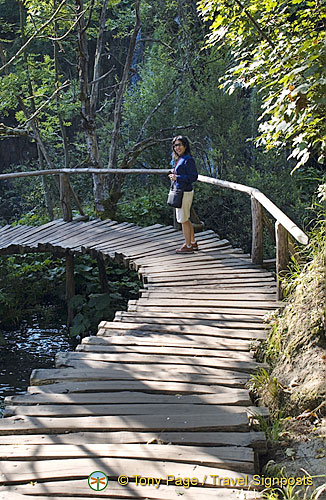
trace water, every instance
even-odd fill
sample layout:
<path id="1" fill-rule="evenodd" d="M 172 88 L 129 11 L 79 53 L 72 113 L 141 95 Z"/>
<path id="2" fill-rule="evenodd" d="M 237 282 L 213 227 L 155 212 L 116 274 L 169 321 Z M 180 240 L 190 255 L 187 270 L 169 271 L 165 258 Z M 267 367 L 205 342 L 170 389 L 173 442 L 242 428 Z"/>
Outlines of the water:
<path id="1" fill-rule="evenodd" d="M 7 332 L 1 332 L 7 344 L 0 346 L 0 417 L 3 413 L 3 401 L 6 396 L 24 393 L 30 384 L 29 381 L 32 370 L 36 368 L 53 368 L 55 355 L 58 351 L 65 351 L 74 350 L 76 343 L 75 339 L 70 339 L 64 326 L 58 329 L 34 327 Z"/>

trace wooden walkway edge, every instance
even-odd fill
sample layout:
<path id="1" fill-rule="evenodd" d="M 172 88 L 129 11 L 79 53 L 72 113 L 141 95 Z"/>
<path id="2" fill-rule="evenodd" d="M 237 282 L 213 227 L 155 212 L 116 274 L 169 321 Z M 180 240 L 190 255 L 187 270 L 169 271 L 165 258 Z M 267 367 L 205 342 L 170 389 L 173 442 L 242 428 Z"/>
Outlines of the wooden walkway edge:
<path id="1" fill-rule="evenodd" d="M 117 311 L 114 321 L 101 321 L 97 335 L 85 338 L 74 352 L 57 354 L 55 368 L 33 370 L 27 394 L 7 397 L 4 418 L 0 420 L 0 500 L 27 500 L 112 498 L 164 500 L 190 499 L 261 499 L 257 464 L 259 454 L 267 451 L 264 434 L 255 430 L 255 416 L 268 416 L 267 409 L 253 407 L 247 388 L 250 375 L 266 365 L 255 362 L 252 343 L 266 338 L 264 315 L 280 305 L 276 299 L 276 285 L 272 274 L 251 262 L 247 255 L 210 230 L 197 234 L 199 251 L 189 255 L 177 255 L 174 250 L 184 241 L 181 233 L 159 224 L 144 228 L 114 221 L 66 222 L 59 220 L 37 227 L 17 226 L 0 228 L 0 254 L 35 252 L 53 252 L 64 255 L 81 253 L 122 262 L 136 270 L 143 281 L 140 299 L 129 301 L 128 311 Z M 89 487 L 88 477 L 97 470 L 108 475 L 108 486 L 98 491 Z M 120 484 L 122 475 L 127 484 Z"/>

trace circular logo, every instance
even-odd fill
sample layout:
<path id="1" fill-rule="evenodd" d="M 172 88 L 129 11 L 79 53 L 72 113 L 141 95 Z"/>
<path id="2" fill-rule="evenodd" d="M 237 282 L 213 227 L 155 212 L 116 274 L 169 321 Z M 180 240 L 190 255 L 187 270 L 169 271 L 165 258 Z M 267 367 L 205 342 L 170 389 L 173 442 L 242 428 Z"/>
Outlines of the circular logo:
<path id="1" fill-rule="evenodd" d="M 100 491 L 105 489 L 107 487 L 108 483 L 108 478 L 106 474 L 104 472 L 100 471 L 93 471 L 88 477 L 88 484 L 91 489 L 96 491 Z"/>

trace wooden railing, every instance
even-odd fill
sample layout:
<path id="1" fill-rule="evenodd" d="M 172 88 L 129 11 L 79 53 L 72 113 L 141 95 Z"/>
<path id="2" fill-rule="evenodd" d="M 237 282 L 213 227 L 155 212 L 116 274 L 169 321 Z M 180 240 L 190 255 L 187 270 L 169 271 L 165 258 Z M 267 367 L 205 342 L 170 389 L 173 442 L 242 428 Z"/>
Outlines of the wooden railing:
<path id="1" fill-rule="evenodd" d="M 259 190 L 248 186 L 199 175 L 197 179 L 201 182 L 246 193 L 251 196 L 252 232 L 251 259 L 254 264 L 263 264 L 263 231 L 264 223 L 269 222 L 264 215 L 263 207 L 275 218 L 276 263 L 276 272 L 278 279 L 278 298 L 282 298 L 282 292 L 279 278 L 282 272 L 287 269 L 291 250 L 293 254 L 293 244 L 289 237 L 290 235 L 301 244 L 306 245 L 308 242 L 308 236 Z M 71 194 L 81 214 L 84 215 L 81 205 L 71 185 L 69 177 L 72 174 L 121 174 L 125 175 L 130 174 L 163 174 L 167 175 L 170 171 L 169 169 L 113 169 L 78 168 L 74 169 L 42 170 L 35 171 L 0 174 L 0 180 L 43 175 L 54 175 L 59 177 L 60 200 L 65 221 L 71 221 L 73 217 L 71 198 Z"/>
<path id="2" fill-rule="evenodd" d="M 272 202 L 258 189 L 243 185 L 199 175 L 198 180 L 205 183 L 211 184 L 245 193 L 251 196 L 252 232 L 251 259 L 254 264 L 263 264 L 263 231 L 265 218 L 263 212 L 263 207 L 276 219 L 275 224 L 276 258 L 276 271 L 278 283 L 278 298 L 282 299 L 282 292 L 280 280 L 281 273 L 287 269 L 289 263 L 290 249 L 293 254 L 293 245 L 289 237 L 290 235 L 300 243 L 306 245 L 308 242 L 308 236 Z"/>

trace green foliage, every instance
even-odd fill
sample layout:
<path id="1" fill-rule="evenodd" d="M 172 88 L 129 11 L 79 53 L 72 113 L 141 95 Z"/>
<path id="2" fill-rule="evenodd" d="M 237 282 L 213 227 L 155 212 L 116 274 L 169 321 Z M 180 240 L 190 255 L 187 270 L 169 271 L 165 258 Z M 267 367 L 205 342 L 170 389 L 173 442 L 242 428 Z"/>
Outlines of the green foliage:
<path id="1" fill-rule="evenodd" d="M 254 416 L 258 420 L 259 426 L 261 431 L 264 432 L 269 443 L 273 445 L 277 443 L 280 439 L 283 427 L 283 424 L 281 416 L 274 416 L 272 421 L 268 421 L 265 417 L 258 415 Z"/>
<path id="2" fill-rule="evenodd" d="M 153 187 L 143 188 L 140 185 L 138 190 L 129 190 L 119 203 L 117 213 L 117 219 L 121 221 L 133 222 L 141 226 L 147 226 L 158 223 L 168 225 L 173 223 L 173 211 L 166 203 L 169 186 L 168 188 L 168 182 L 166 187 L 158 186 L 155 190 Z"/>
<path id="3" fill-rule="evenodd" d="M 1 257 L 0 276 L 0 327 L 6 329 L 16 328 L 20 323 L 30 321 L 33 317 L 44 318 L 46 314 L 45 308 L 57 311 L 56 321 L 64 322 L 65 308 L 65 265 L 63 259 L 56 259 L 50 255 L 25 254 L 17 256 Z M 112 263 L 107 269 L 108 287 L 108 293 L 101 293 L 98 272 L 97 263 L 88 256 L 75 258 L 75 278 L 76 294 L 70 302 L 76 314 L 71 329 L 71 335 L 77 335 L 87 333 L 95 333 L 100 320 L 112 320 L 116 310 L 125 309 L 128 300 L 137 297 L 140 286 L 136 273 Z"/>
<path id="4" fill-rule="evenodd" d="M 266 483 L 266 487 L 263 492 L 263 498 L 266 500 L 318 500 L 326 490 L 326 482 L 317 487 L 314 486 L 314 479 L 325 478 L 326 475 L 311 475 L 306 471 L 302 469 L 304 473 L 304 479 L 295 478 L 287 472 L 285 467 L 281 467 L 275 464 L 274 460 L 270 460 L 266 465 L 264 469 L 264 473 L 270 484 L 270 486 Z"/>
<path id="5" fill-rule="evenodd" d="M 51 255 L 41 256 L 37 256 L 33 254 L 22 255 L 6 257 L 0 257 L 1 262 L 0 271 L 0 309 L 1 327 L 8 329 L 17 327 L 20 323 L 38 314 L 45 315 L 44 307 L 56 301 L 62 304 L 64 297 L 64 277 L 65 269 L 62 261 L 54 259 Z"/>
<path id="6" fill-rule="evenodd" d="M 138 293 L 140 284 L 137 278 L 137 273 L 131 271 L 126 268 L 113 265 L 107 268 L 108 288 L 110 289 L 105 293 L 99 293 L 99 282 L 97 269 L 94 261 L 89 260 L 88 265 L 84 265 L 85 259 L 83 259 L 83 263 L 80 262 L 75 268 L 76 276 L 76 288 L 80 292 L 71 299 L 70 305 L 73 309 L 75 315 L 70 330 L 70 336 L 84 335 L 88 333 L 96 333 L 99 322 L 103 320 L 110 321 L 113 319 L 114 315 L 117 310 L 125 310 L 129 299 L 138 297 Z"/>
<path id="7" fill-rule="evenodd" d="M 277 2 L 250 0 L 232 4 L 222 0 L 202 0 L 199 4 L 199 10 L 204 19 L 210 23 L 210 32 L 207 42 L 208 47 L 216 44 L 229 48 L 232 56 L 231 67 L 222 80 L 225 87 L 231 94 L 236 87 L 246 88 L 252 86 L 258 86 L 264 98 L 264 111 L 262 115 L 261 135 L 258 142 L 268 149 L 275 147 L 281 149 L 291 143 L 292 151 L 290 156 L 297 161 L 296 168 L 307 163 L 311 155 L 316 154 L 315 160 L 324 163 L 326 148 L 325 92 L 326 84 L 325 32 L 323 25 L 325 18 L 325 7 L 312 1 L 298 0 L 282 0 Z"/>
<path id="8" fill-rule="evenodd" d="M 271 157 L 259 154 L 257 158 L 259 169 L 243 164 L 228 167 L 228 180 L 254 187 L 259 189 L 300 226 L 304 225 L 307 214 L 307 205 L 309 204 L 317 182 L 312 179 L 308 180 L 303 184 L 300 177 L 290 175 L 289 169 L 284 168 L 279 158 Z M 205 227 L 215 230 L 221 237 L 229 239 L 233 245 L 238 246 L 248 252 L 251 252 L 251 210 L 249 197 L 242 193 L 200 183 L 196 183 L 195 189 L 194 206 L 201 220 L 205 221 Z M 275 243 L 270 235 L 266 234 L 264 239 L 265 247 L 265 257 L 275 257 Z M 286 191 L 283 186 L 287 186 Z"/>

